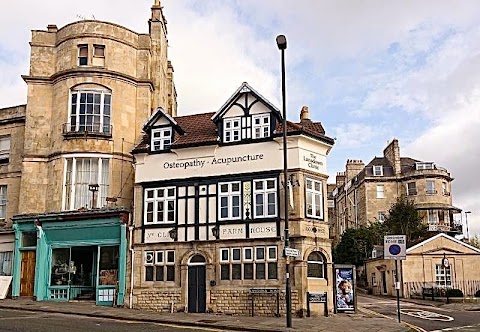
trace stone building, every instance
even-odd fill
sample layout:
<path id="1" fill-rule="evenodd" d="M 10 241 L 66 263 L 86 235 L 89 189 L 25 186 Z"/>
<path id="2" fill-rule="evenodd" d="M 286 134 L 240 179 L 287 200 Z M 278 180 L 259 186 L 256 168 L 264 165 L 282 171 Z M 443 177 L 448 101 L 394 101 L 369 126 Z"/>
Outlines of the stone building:
<path id="1" fill-rule="evenodd" d="M 161 311 L 209 312 L 248 315 L 254 310 L 255 315 L 275 315 L 278 303 L 280 315 L 285 313 L 285 264 L 282 237 L 284 231 L 283 170 L 282 128 L 280 111 L 246 83 L 243 83 L 218 112 L 172 117 L 159 108 L 143 128 L 146 136 L 134 151 L 136 161 L 134 222 L 129 305 L 134 308 L 144 308 Z M 299 123 L 288 122 L 289 211 L 290 247 L 299 250 L 300 256 L 290 261 L 292 288 L 292 311 L 300 314 L 306 307 L 306 292 L 330 292 L 332 288 L 332 262 L 326 203 L 326 157 L 333 145 L 333 139 L 327 137 L 321 123 L 309 120 L 308 107 L 303 107 Z M 311 309 L 323 312 L 323 304 L 315 304 Z M 252 295 L 252 290 L 262 294 Z"/>
<path id="2" fill-rule="evenodd" d="M 20 190 L 22 159 L 25 124 L 25 105 L 19 105 L 19 106 L 0 109 L 0 276 L 12 276 L 14 243 L 14 233 L 11 226 L 11 218 L 17 213 L 20 195 Z"/>
<path id="3" fill-rule="evenodd" d="M 444 291 L 449 288 L 460 289 L 466 297 L 473 297 L 480 288 L 480 268 L 478 264 L 480 260 L 480 250 L 443 233 L 440 233 L 424 241 L 408 248 L 406 252 L 406 259 L 399 261 L 398 265 L 401 296 L 408 298 L 422 296 L 422 288 L 435 288 L 434 294 L 438 296 L 445 295 Z M 376 295 L 396 295 L 395 284 L 395 264 L 394 260 L 383 259 L 381 254 L 382 257 L 367 260 L 365 264 L 372 293 Z M 447 259 L 447 264 L 443 264 L 445 259 Z"/>
<path id="4" fill-rule="evenodd" d="M 374 221 L 383 221 L 393 203 L 402 195 L 406 195 L 408 199 L 412 200 L 423 219 L 431 231 L 443 231 L 451 234 L 462 233 L 462 226 L 456 222 L 454 215 L 462 210 L 452 205 L 451 184 L 453 179 L 447 170 L 430 161 L 422 161 L 407 157 L 401 157 L 398 140 L 394 139 L 385 149 L 382 157 L 375 157 L 366 165 L 360 160 L 347 160 L 345 172 L 338 172 L 336 178 L 336 186 L 331 195 L 334 205 L 332 213 L 336 219 L 331 224 L 331 233 L 333 238 L 338 239 L 346 229 L 365 226 Z"/>
<path id="5" fill-rule="evenodd" d="M 12 291 L 13 296 L 32 296 L 38 300 L 95 299 L 98 304 L 111 304 L 115 298 L 117 303 L 122 305 L 125 286 L 128 216 L 133 204 L 134 167 L 131 151 L 142 136 L 142 126 L 150 117 L 154 108 L 160 106 L 172 115 L 176 115 L 176 95 L 173 79 L 173 68 L 167 57 L 167 36 L 166 23 L 160 3 L 156 0 L 151 9 L 151 17 L 148 21 L 148 33 L 138 33 L 113 23 L 94 20 L 83 20 L 71 23 L 61 28 L 49 24 L 46 30 L 32 30 L 30 66 L 29 74 L 22 77 L 28 86 L 27 105 L 23 109 L 22 127 L 17 134 L 23 137 L 15 151 L 13 139 L 11 151 L 17 153 L 12 160 L 12 172 L 16 177 L 0 178 L 0 190 L 4 181 L 8 186 L 8 214 L 14 216 L 15 246 Z M 0 135 L 8 134 L 0 113 Z"/>

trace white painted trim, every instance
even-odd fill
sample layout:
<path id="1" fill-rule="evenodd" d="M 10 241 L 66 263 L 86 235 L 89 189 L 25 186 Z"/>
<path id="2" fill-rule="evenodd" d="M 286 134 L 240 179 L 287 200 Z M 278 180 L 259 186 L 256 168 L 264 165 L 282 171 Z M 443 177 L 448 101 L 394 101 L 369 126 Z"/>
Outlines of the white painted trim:
<path id="1" fill-rule="evenodd" d="M 71 153 L 67 154 L 64 154 L 60 156 L 63 158 L 107 158 L 112 159 L 113 157 L 114 156 L 110 154 L 94 153 Z"/>
<path id="2" fill-rule="evenodd" d="M 455 242 L 479 253 L 480 253 L 480 249 L 476 248 L 457 239 L 453 237 L 447 235 L 443 233 L 440 233 L 415 245 L 407 249 L 406 252 L 407 254 L 413 250 L 414 250 L 426 244 L 427 243 L 432 241 L 440 237 L 443 237 L 447 239 L 451 240 Z"/>

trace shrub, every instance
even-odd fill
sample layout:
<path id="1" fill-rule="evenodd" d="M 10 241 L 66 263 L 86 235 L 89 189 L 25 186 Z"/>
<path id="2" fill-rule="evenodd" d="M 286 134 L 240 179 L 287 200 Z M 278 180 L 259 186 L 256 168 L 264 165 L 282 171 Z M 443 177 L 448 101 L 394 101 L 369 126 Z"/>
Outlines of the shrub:
<path id="1" fill-rule="evenodd" d="M 477 290 L 476 294 L 475 292 L 475 297 L 480 298 L 480 288 L 479 290 Z"/>
<path id="2" fill-rule="evenodd" d="M 448 289 L 447 292 L 447 296 L 450 297 L 463 297 L 464 295 L 462 291 L 463 290 L 457 289 Z"/>

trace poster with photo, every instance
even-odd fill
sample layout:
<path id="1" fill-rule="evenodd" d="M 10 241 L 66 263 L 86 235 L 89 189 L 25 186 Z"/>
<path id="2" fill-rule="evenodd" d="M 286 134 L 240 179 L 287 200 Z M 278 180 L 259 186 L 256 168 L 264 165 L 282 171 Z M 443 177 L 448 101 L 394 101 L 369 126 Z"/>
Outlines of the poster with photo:
<path id="1" fill-rule="evenodd" d="M 347 266 L 337 267 L 337 265 L 334 269 L 335 273 L 335 308 L 337 312 L 350 311 L 355 311 L 355 303 L 354 292 L 355 280 L 354 278 L 355 274 L 354 267 Z"/>

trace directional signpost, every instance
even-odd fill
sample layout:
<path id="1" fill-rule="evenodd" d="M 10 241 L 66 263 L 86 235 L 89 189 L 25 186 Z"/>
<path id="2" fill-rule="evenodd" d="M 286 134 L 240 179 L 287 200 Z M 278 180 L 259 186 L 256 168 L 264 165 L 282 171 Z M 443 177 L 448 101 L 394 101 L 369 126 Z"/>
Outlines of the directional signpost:
<path id="1" fill-rule="evenodd" d="M 285 256 L 292 257 L 300 257 L 300 250 L 292 248 L 285 247 L 284 249 L 285 251 Z"/>
<path id="2" fill-rule="evenodd" d="M 397 298 L 397 306 L 398 322 L 400 322 L 400 301 L 399 297 L 400 285 L 398 274 L 398 260 L 406 260 L 406 235 L 385 235 L 384 238 L 384 259 L 395 259 L 395 286 Z"/>

